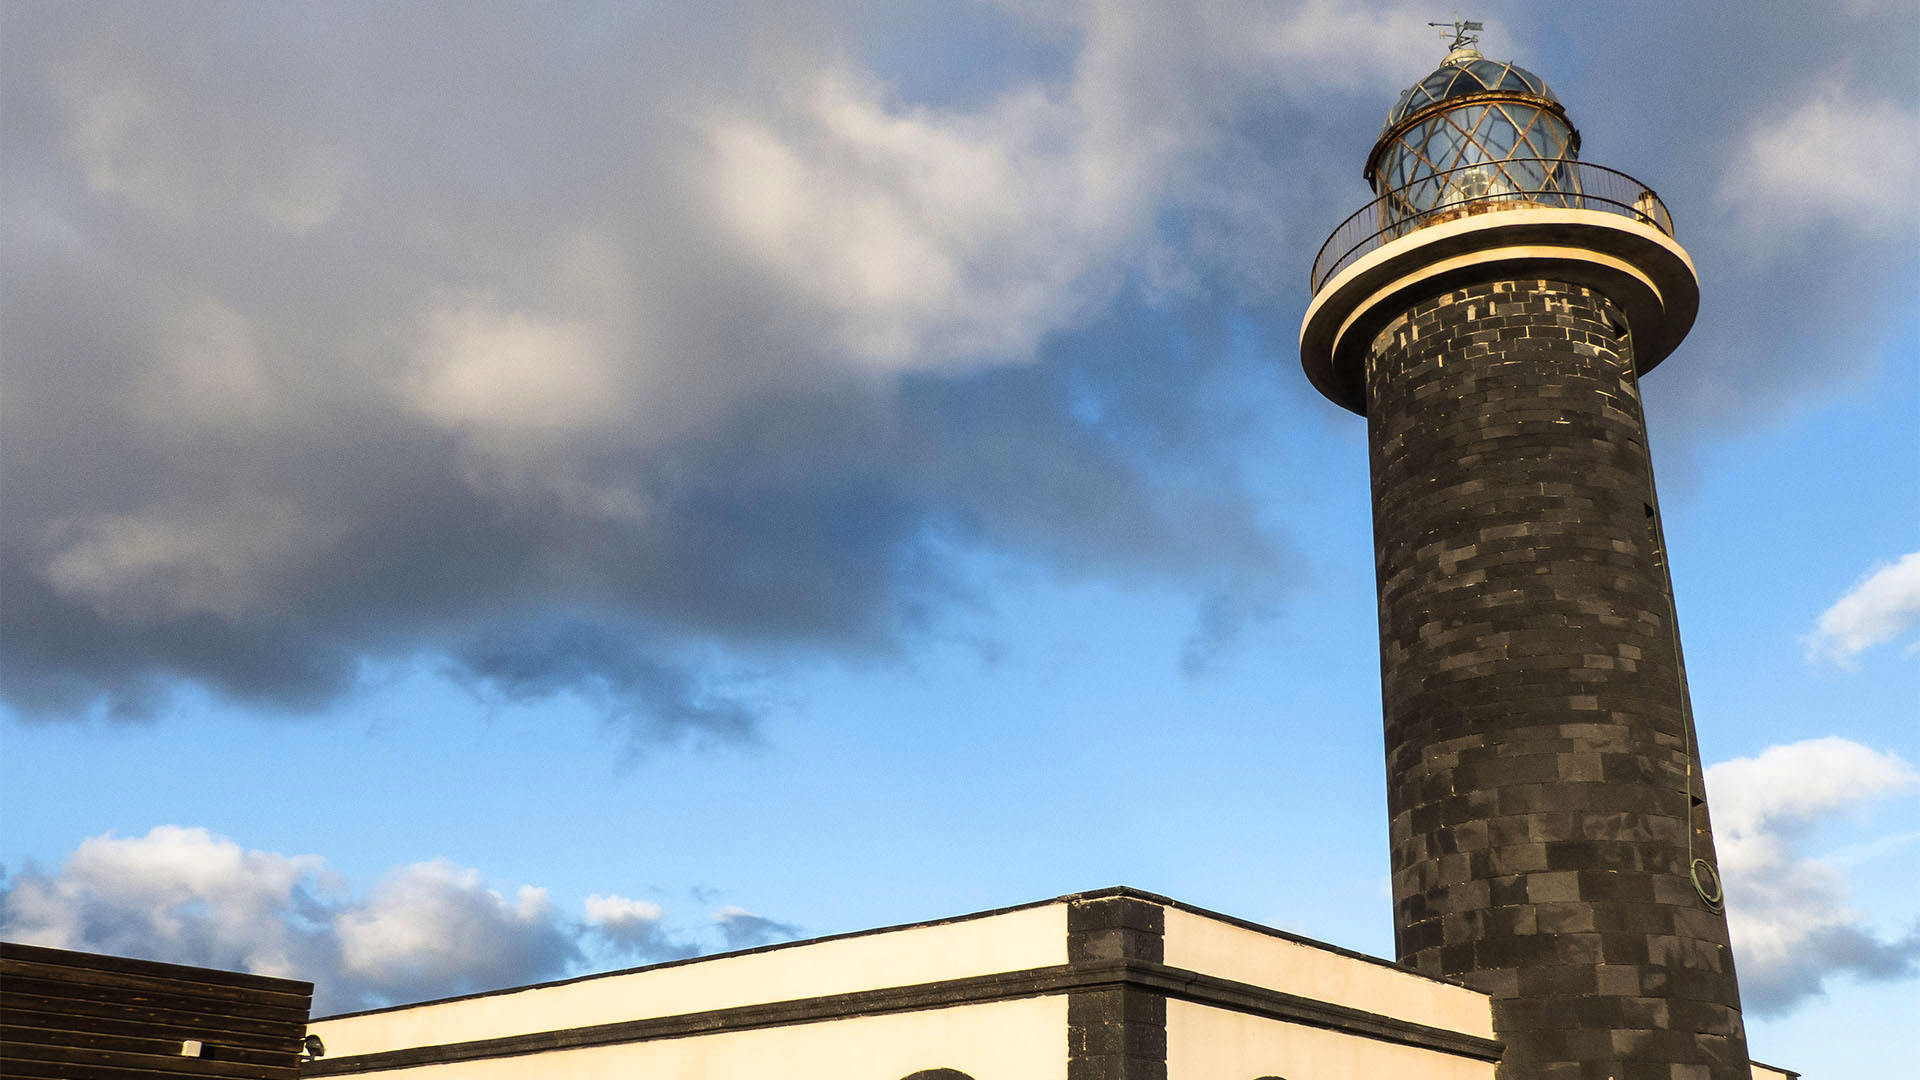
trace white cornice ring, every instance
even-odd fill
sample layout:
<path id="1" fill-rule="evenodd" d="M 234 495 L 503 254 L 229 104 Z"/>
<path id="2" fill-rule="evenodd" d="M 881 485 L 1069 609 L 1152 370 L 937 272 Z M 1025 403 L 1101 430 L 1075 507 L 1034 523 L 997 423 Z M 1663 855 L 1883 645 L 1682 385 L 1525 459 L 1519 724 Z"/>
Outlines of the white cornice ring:
<path id="1" fill-rule="evenodd" d="M 1303 366 L 1312 384 L 1337 405 L 1365 415 L 1364 353 L 1379 330 L 1415 303 L 1459 288 L 1494 280 L 1547 279 L 1595 287 L 1625 313 L 1632 334 L 1637 372 L 1643 374 L 1669 355 L 1690 330 L 1698 310 L 1698 279 L 1689 255 L 1670 236 L 1632 217 L 1592 210 L 1529 207 L 1485 212 L 1418 229 L 1384 245 L 1348 266 L 1316 292 L 1303 321 L 1300 344 Z"/>

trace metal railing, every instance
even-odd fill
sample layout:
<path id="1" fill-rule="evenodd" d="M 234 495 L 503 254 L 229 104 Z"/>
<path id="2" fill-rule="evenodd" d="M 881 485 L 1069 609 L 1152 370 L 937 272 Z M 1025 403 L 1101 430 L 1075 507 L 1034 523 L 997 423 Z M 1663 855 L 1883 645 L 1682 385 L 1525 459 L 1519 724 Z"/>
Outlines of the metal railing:
<path id="1" fill-rule="evenodd" d="M 1528 207 L 1598 210 L 1637 219 L 1672 237 L 1672 222 L 1664 204 L 1652 190 L 1626 174 L 1580 161 L 1528 158 L 1479 163 L 1430 174 L 1410 185 L 1389 191 L 1349 217 L 1333 232 L 1317 254 L 1310 276 L 1310 293 L 1316 293 L 1334 275 L 1367 253 L 1420 228 L 1482 212 Z"/>

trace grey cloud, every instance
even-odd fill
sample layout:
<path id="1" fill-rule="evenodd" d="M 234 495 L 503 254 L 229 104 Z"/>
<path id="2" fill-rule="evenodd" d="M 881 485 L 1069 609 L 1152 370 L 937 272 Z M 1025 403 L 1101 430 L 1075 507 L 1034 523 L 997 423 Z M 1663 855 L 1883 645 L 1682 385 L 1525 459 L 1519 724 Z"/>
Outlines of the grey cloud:
<path id="1" fill-rule="evenodd" d="M 1906 105 L 1920 99 L 1920 70 L 1909 60 L 1920 45 L 1920 11 L 1891 5 L 1881 10 L 1798 1 L 1759 6 L 1720 0 L 1689 6 L 1683 19 L 1662 5 L 1639 2 L 1562 10 L 1515 4 L 1494 15 L 1514 40 L 1572 42 L 1574 66 L 1545 73 L 1584 135 L 1582 157 L 1630 173 L 1654 187 L 1672 210 L 1677 236 L 1694 257 L 1702 280 L 1701 317 L 1681 350 L 1649 379 L 1648 400 L 1659 430 L 1681 441 L 1738 429 L 1833 388 L 1864 379 L 1876 370 L 1898 331 L 1907 286 L 1918 272 L 1915 224 L 1854 228 L 1832 218 L 1818 182 L 1810 181 L 1806 206 L 1759 213 L 1725 195 L 1741 187 L 1750 137 L 1767 134 L 1838 79 L 1857 97 Z M 1822 168 L 1855 172 L 1875 156 L 1864 149 L 1856 156 L 1820 162 Z"/>
<path id="2" fill-rule="evenodd" d="M 1913 977 L 1920 969 L 1920 931 L 1912 931 L 1890 942 L 1855 924 L 1820 928 L 1808 934 L 1789 961 L 1741 968 L 1742 1007 L 1758 1016 L 1781 1016 L 1808 999 L 1824 996 L 1827 980 L 1844 975 L 1864 980 L 1889 981 Z"/>
<path id="3" fill-rule="evenodd" d="M 635 635 L 585 623 L 571 622 L 538 629 L 504 631 L 482 639 L 454 655 L 454 673 L 485 695 L 496 695 L 517 703 L 538 701 L 569 693 L 586 695 L 614 719 L 631 722 L 631 734 L 637 745 L 651 738 L 692 736 L 733 740 L 751 736 L 754 710 L 739 698 L 706 686 L 702 673 L 648 654 L 636 643 Z"/>
<path id="4" fill-rule="evenodd" d="M 1220 593 L 1208 597 L 1201 605 L 1194 628 L 1183 643 L 1181 658 L 1182 669 L 1192 678 L 1206 673 L 1230 650 L 1249 624 L 1270 616 L 1272 604 L 1255 595 Z"/>
<path id="5" fill-rule="evenodd" d="M 732 950 L 752 948 L 781 941 L 791 940 L 800 936 L 802 932 L 798 926 L 759 916 L 738 908 L 725 908 L 715 914 L 714 920 L 723 933 L 727 949 Z"/>
<path id="6" fill-rule="evenodd" d="M 778 112 L 785 93 L 832 60 L 834 34 L 809 23 L 749 36 L 757 66 L 732 53 L 745 16 L 717 9 L 687 26 L 581 10 L 582 25 L 533 25 L 519 8 L 451 22 L 381 4 L 318 17 L 248 7 L 207 19 L 160 17 L 149 8 L 10 7 L 7 219 L 7 355 L 4 673 L 7 699 L 26 715 L 152 716 L 184 682 L 258 705 L 309 709 L 353 690 L 365 660 L 438 656 L 482 691 L 510 701 L 581 691 L 653 731 L 745 732 L 753 708 L 687 655 L 711 644 L 746 654 L 898 650 L 966 591 L 932 550 L 935 533 L 1075 564 L 1148 566 L 1177 577 L 1189 558 L 1153 454 L 1124 444 L 1169 422 L 1144 411 L 1090 425 L 1065 406 L 1068 376 L 1100 394 L 1120 384 L 1096 366 L 1048 362 L 1022 378 L 930 377 L 896 388 L 844 369 L 810 311 L 715 233 L 692 125 L 708 107 Z M 607 421 L 570 423 L 566 409 L 599 407 L 597 382 L 555 400 L 473 395 L 476 376 L 430 369 L 431 311 L 471 311 L 468 354 L 493 349 L 519 369 L 540 364 L 538 349 L 576 343 L 615 399 Z M 216 376 L 244 372 L 250 396 L 225 411 L 204 408 L 205 356 L 180 354 L 180 312 L 210 310 L 231 328 Z M 1240 525 L 1239 569 L 1257 575 L 1265 544 L 1229 484 L 1200 499 Z M 117 110 L 164 121 L 164 132 L 126 139 Z M 237 153 L 269 136 L 268 161 Z M 323 161 L 296 184 L 306 148 Z"/>
<path id="7" fill-rule="evenodd" d="M 795 658 L 895 655 L 982 597 L 946 552 L 988 550 L 1056 573 L 1170 582 L 1196 601 L 1186 668 L 1203 672 L 1242 624 L 1284 604 L 1295 559 L 1240 475 L 1264 428 L 1322 407 L 1290 372 L 1305 267 L 1326 230 L 1367 196 L 1356 174 L 1384 105 L 1434 50 L 1411 10 L 1311 3 L 1286 11 L 1227 3 L 1202 20 L 1141 8 L 1152 34 L 1098 17 L 1049 23 L 942 5 L 951 39 L 925 40 L 897 7 L 716 5 L 663 12 L 607 7 L 379 5 L 314 8 L 7 5 L 0 57 L 6 351 L 0 427 L 6 506 L 0 530 L 0 686 L 20 716 L 154 716 L 185 683 L 262 707 L 311 710 L 353 692 L 370 661 L 434 661 L 497 701 L 584 694 L 648 739 L 750 732 L 753 676 Z M 1871 342 L 1874 268 L 1897 264 L 1888 240 L 1859 239 L 1817 284 L 1789 280 L 1804 258 L 1748 259 L 1712 236 L 1718 163 L 1737 158 L 1733 137 L 1793 90 L 1733 57 L 1788 58 L 1787 34 L 1729 15 L 1730 40 L 1706 41 L 1702 20 L 1626 44 L 1611 16 L 1581 11 L 1552 24 L 1516 5 L 1505 33 L 1527 44 L 1578 34 L 1585 66 L 1551 72 L 1599 160 L 1647 176 L 1666 192 L 1710 281 L 1710 309 L 1658 396 L 1737 417 L 1825 378 L 1768 341 L 1773 320 Z M 877 292 L 822 297 L 779 246 L 845 254 L 804 217 L 751 227 L 729 217 L 710 129 L 716 116 L 743 118 L 813 175 L 866 188 L 915 266 L 957 268 L 956 286 L 870 318 L 893 284 L 853 263 L 838 269 Z M 945 147 L 923 163 L 899 140 L 836 144 L 812 94 L 836 70 L 857 89 L 842 119 L 883 118 Z M 971 206 L 981 227 L 954 237 L 942 202 L 977 160 L 1000 163 L 1009 205 Z M 919 61 L 962 42 L 998 80 L 917 101 Z M 917 344 L 874 368 L 843 348 L 850 311 Z M 1057 201 L 1044 181 L 1094 163 L 1127 197 Z M 854 150 L 894 166 L 932 164 L 950 185 L 904 186 Z M 1832 47 L 1793 36 L 1803 67 L 1843 63 Z M 1272 365 L 1251 367 L 1235 348 L 1250 337 L 1270 345 Z M 1063 233 L 1052 220 L 1097 202 L 1101 210 Z M 1687 49 L 1707 59 L 1711 73 L 1679 70 Z M 996 356 L 942 352 L 987 340 Z"/>
<path id="8" fill-rule="evenodd" d="M 590 897 L 588 901 L 588 916 L 595 934 L 606 942 L 612 953 L 626 959 L 654 962 L 691 958 L 703 952 L 699 944 L 676 937 L 663 925 L 658 907 L 625 901 L 626 911 L 596 911 L 596 906 L 609 907 L 622 902 L 615 898 L 609 903 L 608 898 Z"/>

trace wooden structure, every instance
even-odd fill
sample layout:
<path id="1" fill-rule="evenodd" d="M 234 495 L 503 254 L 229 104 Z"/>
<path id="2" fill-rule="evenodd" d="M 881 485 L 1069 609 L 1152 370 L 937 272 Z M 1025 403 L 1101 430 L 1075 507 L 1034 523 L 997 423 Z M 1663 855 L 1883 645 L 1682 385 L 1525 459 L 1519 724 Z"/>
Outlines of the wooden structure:
<path id="1" fill-rule="evenodd" d="M 154 1080 L 159 1077 L 245 1077 L 263 1080 L 294 1080 L 298 1078 L 313 984 L 232 972 L 0 942 L 0 1076 L 12 1080 Z"/>

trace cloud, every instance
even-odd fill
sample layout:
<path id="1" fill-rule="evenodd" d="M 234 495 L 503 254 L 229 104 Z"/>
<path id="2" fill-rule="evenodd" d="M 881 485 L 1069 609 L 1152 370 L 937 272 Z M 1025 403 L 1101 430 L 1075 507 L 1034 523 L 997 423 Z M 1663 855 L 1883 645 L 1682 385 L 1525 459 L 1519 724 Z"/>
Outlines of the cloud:
<path id="1" fill-rule="evenodd" d="M 1809 659 L 1827 659 L 1847 665 L 1860 651 L 1893 640 L 1909 630 L 1920 618 L 1920 551 L 1875 567 L 1818 617 L 1813 633 L 1805 639 Z"/>
<path id="2" fill-rule="evenodd" d="M 0 895 L 0 929 L 8 940 L 314 981 L 316 1015 L 536 982 L 574 972 L 598 958 L 654 962 L 696 955 L 704 946 L 670 934 L 658 904 L 612 895 L 590 895 L 581 922 L 564 917 L 544 890 L 524 885 L 508 895 L 488 885 L 479 872 L 439 858 L 395 869 L 366 896 L 355 896 L 319 855 L 290 856 L 252 850 L 201 828 L 160 825 L 143 837 L 98 836 L 84 840 L 56 873 L 26 869 L 10 877 Z M 715 918 L 730 949 L 738 936 L 726 908 Z"/>
<path id="3" fill-rule="evenodd" d="M 857 362 L 885 370 L 979 364 L 1029 355 L 1042 334 L 1066 323 L 1103 283 L 1093 279 L 1102 268 L 1111 277 L 1117 246 L 1146 224 L 1142 204 L 1151 196 L 1127 170 L 1145 171 L 1149 166 L 1095 160 L 1084 115 L 1036 90 L 1002 96 L 981 116 L 888 109 L 882 88 L 837 71 L 821 76 L 785 135 L 756 120 L 720 116 L 710 131 L 716 199 L 722 216 L 743 246 L 794 289 L 835 319 L 834 342 Z"/>
<path id="4" fill-rule="evenodd" d="M 128 514 L 78 515 L 54 519 L 43 533 L 46 581 L 56 592 L 85 603 L 110 622 L 125 624 L 151 623 L 184 616 L 207 615 L 230 619 L 242 617 L 261 604 L 268 585 L 261 578 L 299 557 L 305 547 L 328 534 L 325 525 L 304 519 L 299 508 L 262 499 L 243 514 L 217 511 L 199 517 Z"/>
<path id="5" fill-rule="evenodd" d="M 1920 180 L 1920 113 L 1889 98 L 1869 98 L 1849 88 L 1841 77 L 1831 76 L 1813 82 L 1803 99 L 1785 110 L 1756 117 L 1721 180 L 1720 195 L 1752 232 L 1772 232 L 1841 227 L 1860 233 L 1890 228 L 1907 231 L 1920 222 L 1920 211 L 1910 194 Z"/>
<path id="6" fill-rule="evenodd" d="M 1248 624 L 1284 609 L 1294 577 L 1287 507 L 1247 480 L 1270 432 L 1323 408 L 1288 370 L 1307 264 L 1328 228 L 1367 197 L 1356 175 L 1384 107 L 1438 58 L 1426 11 L 1388 2 L 943 4 L 875 20 L 863 0 L 779 7 L 723 0 L 684 7 L 489 5 L 451 35 L 433 7 L 383 4 L 163 11 L 141 4 L 9 4 L 0 40 L 3 383 L 0 387 L 0 694 L 29 719 L 154 718 L 187 686 L 257 708 L 324 709 L 398 663 L 434 667 L 500 701 L 577 694 L 642 735 L 751 733 L 760 707 L 738 673 L 907 654 L 952 619 L 989 610 L 977 559 L 1059 576 L 1162 585 L 1191 600 L 1195 624 L 1177 664 L 1204 673 Z M 1879 94 L 1785 99 L 1765 62 L 1775 35 L 1816 71 L 1842 70 L 1829 45 L 1740 18 L 1707 18 L 1583 67 L 1618 77 L 1592 94 L 1688 94 L 1689 108 L 1629 99 L 1619 129 L 1661 128 L 1600 156 L 1650 155 L 1670 202 L 1715 205 L 1699 148 L 1748 154 L 1720 137 L 1823 101 L 1827 116 L 1870 134 L 1911 66 L 1887 60 Z M 1842 366 L 1874 353 L 1840 338 L 1877 332 L 1866 306 L 1900 241 L 1860 236 L 1820 284 L 1749 277 L 1716 291 L 1752 307 L 1702 324 L 1703 353 L 1741 358 L 1737 374 L 1703 365 L 1661 394 L 1731 418 L 1819 379 L 1769 318 L 1819 338 Z M 1548 32 L 1514 7 L 1512 54 L 1529 61 L 1541 41 L 1610 42 L 1614 16 L 1583 13 Z M 1716 83 L 1689 62 L 1695 53 L 1740 58 Z M 1742 198 L 1766 206 L 1780 185 L 1770 178 Z M 601 667 L 556 653 L 584 642 Z M 1847 18 L 1908 20 L 1900 7 Z"/>
<path id="7" fill-rule="evenodd" d="M 1200 606 L 1194 627 L 1182 644 L 1181 669 L 1190 677 L 1198 677 L 1210 670 L 1233 647 L 1249 625 L 1271 616 L 1275 606 L 1271 599 L 1257 595 L 1217 593 L 1207 598 Z"/>
<path id="8" fill-rule="evenodd" d="M 252 705 L 310 710 L 353 693 L 369 663 L 426 662 L 502 701 L 574 693 L 648 732 L 749 733 L 756 709 L 729 674 L 803 657 L 898 654 L 976 592 L 950 553 L 984 551 L 1048 571 L 1159 579 L 1203 599 L 1226 588 L 1276 595 L 1288 554 L 1230 461 L 1253 427 L 1220 331 L 1196 345 L 1169 330 L 1223 322 L 1212 279 L 1246 284 L 1266 259 L 1242 218 L 1275 235 L 1275 161 L 1235 157 L 1268 71 L 1287 55 L 1352 57 L 1341 78 L 1386 93 L 1404 48 L 1302 35 L 1258 4 L 1232 4 L 1190 27 L 1177 7 L 1095 4 L 1074 17 L 1069 69 L 1019 72 L 964 107 L 909 102 L 847 48 L 858 22 L 832 6 L 780 15 L 721 3 L 693 13 L 576 12 L 601 33 L 563 34 L 533 9 L 497 8 L 451 41 L 425 13 L 376 4 L 315 24 L 273 8 L 182 20 L 138 7 L 9 9 L 6 184 L 4 454 L 9 511 L 0 522 L 0 681 L 9 704 L 30 718 L 155 716 L 184 684 Z M 1407 18 L 1316 3 L 1305 10 L 1349 28 Z M 1168 345 L 1149 353 L 1120 335 L 1138 327 Z"/>
<path id="9" fill-rule="evenodd" d="M 509 451 L 522 442 L 577 431 L 593 432 L 618 420 L 620 395 L 606 355 L 588 327 L 569 321 L 496 310 L 482 299 L 472 298 L 428 311 L 415 376 L 403 392 L 429 420 L 501 451 Z"/>
<path id="10" fill-rule="evenodd" d="M 620 954 L 647 960 L 674 959 L 696 955 L 702 950 L 696 944 L 673 939 L 663 925 L 664 911 L 659 904 L 612 895 L 592 894 L 585 900 L 587 923 Z"/>
<path id="11" fill-rule="evenodd" d="M 1904 978 L 1920 972 L 1920 928 L 1892 941 L 1879 936 L 1848 903 L 1848 881 L 1838 865 L 1801 853 L 1807 834 L 1820 822 L 1905 792 L 1920 784 L 1920 774 L 1901 758 L 1835 736 L 1771 747 L 1754 758 L 1738 758 L 1709 767 L 1705 777 L 1713 802 L 1715 836 L 1745 1007 L 1759 1016 L 1784 1013 L 1806 998 L 1821 995 L 1826 980 L 1843 974 L 1865 979 Z"/>
<path id="12" fill-rule="evenodd" d="M 754 698 L 698 665 L 656 655 L 643 645 L 644 635 L 583 622 L 571 621 L 482 637 L 454 654 L 446 670 L 484 699 L 524 704 L 570 696 L 590 702 L 608 719 L 620 723 L 628 735 L 630 749 L 637 751 L 656 741 L 686 738 L 726 741 L 749 739 L 753 736 Z"/>
<path id="13" fill-rule="evenodd" d="M 278 398 L 264 353 L 266 346 L 245 316 L 209 295 L 185 300 L 171 313 L 169 324 L 163 328 L 159 361 L 148 376 L 133 389 L 134 408 L 145 422 L 160 425 L 195 426 L 216 431 L 226 426 L 254 427 L 279 419 Z"/>
<path id="14" fill-rule="evenodd" d="M 460 993 L 531 981 L 567 970 L 583 958 L 573 932 L 559 924 L 545 890 L 523 885 L 510 899 L 484 886 L 478 871 L 435 859 L 401 869 L 388 876 L 367 900 L 332 915 L 331 930 L 341 952 L 341 972 L 356 982 L 364 995 L 389 1000 Z"/>
<path id="15" fill-rule="evenodd" d="M 801 930 L 798 926 L 755 915 L 745 909 L 729 906 L 721 909 L 714 914 L 713 921 L 722 930 L 728 950 L 752 948 L 781 941 L 792 940 L 800 936 Z"/>
<path id="16" fill-rule="evenodd" d="M 25 943 L 167 958 L 196 965 L 242 969 L 279 977 L 300 977 L 299 972 L 332 966 L 323 932 L 312 919 L 323 910 L 314 895 L 333 886 L 321 860 L 312 856 L 289 857 L 244 849 L 205 830 L 161 825 L 142 838 L 92 837 L 81 843 L 58 875 L 48 876 L 28 870 L 13 876 L 3 901 L 7 936 Z"/>
<path id="17" fill-rule="evenodd" d="M 1030 358 L 1044 335 L 1081 322 L 1090 306 L 1107 301 L 1128 273 L 1145 274 L 1157 287 L 1209 291 L 1222 270 L 1239 271 L 1238 282 L 1271 278 L 1254 245 L 1275 238 L 1280 212 L 1259 174 L 1227 156 L 1249 150 L 1235 141 L 1234 113 L 1274 86 L 1298 93 L 1390 84 L 1431 52 L 1413 16 L 1372 5 L 1217 3 L 1197 12 L 1181 5 L 1099 2 L 1019 14 L 1057 30 L 1064 18 L 1081 45 L 1068 80 L 1015 80 L 982 106 L 963 111 L 903 103 L 883 81 L 840 67 L 827 69 L 775 120 L 718 113 L 708 126 L 715 200 L 734 236 L 793 290 L 835 317 L 834 345 L 857 362 L 886 370 L 953 369 Z M 1165 235 L 1166 218 L 1193 217 L 1184 236 Z M 1221 265 L 1258 257 L 1262 268 Z"/>

